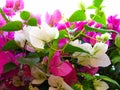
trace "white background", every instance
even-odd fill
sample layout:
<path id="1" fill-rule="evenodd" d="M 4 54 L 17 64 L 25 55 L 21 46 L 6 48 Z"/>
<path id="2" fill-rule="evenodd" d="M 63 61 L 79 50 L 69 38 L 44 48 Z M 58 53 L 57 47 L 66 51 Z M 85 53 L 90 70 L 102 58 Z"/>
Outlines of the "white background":
<path id="1" fill-rule="evenodd" d="M 86 7 L 90 5 L 91 5 L 91 4 L 93 0 L 24 0 L 25 4 L 25 10 L 27 10 L 35 14 L 45 14 L 46 11 L 52 12 L 57 9 L 58 9 L 62 12 L 63 12 L 66 17 L 69 17 L 73 11 L 77 10 L 78 8 L 78 3 L 81 1 L 85 3 Z M 103 5 L 106 6 L 104 10 L 107 16 L 114 15 L 118 14 L 120 17 L 120 0 L 104 0 Z M 6 0 L 0 0 L 0 7 L 2 7 L 4 5 Z"/>

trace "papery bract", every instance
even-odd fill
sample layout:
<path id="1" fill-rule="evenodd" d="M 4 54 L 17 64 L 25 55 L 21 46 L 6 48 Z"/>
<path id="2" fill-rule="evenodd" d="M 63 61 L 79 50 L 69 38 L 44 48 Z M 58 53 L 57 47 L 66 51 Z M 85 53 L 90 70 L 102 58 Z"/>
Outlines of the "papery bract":
<path id="1" fill-rule="evenodd" d="M 49 42 L 54 39 L 57 39 L 59 35 L 59 30 L 58 32 L 57 28 L 52 27 L 54 28 L 47 26 L 49 25 L 42 25 L 44 26 L 40 26 L 42 27 L 40 28 L 36 26 L 28 26 L 24 28 L 25 35 L 28 42 L 29 42 L 36 48 L 44 49 L 45 42 Z"/>
<path id="2" fill-rule="evenodd" d="M 39 39 L 39 36 L 40 36 L 40 28 L 34 26 L 29 26 L 24 28 L 24 33 L 25 33 L 26 39 L 28 42 L 30 42 L 34 47 L 42 49 L 44 48 L 44 44 L 46 43 L 40 39 Z M 34 32 L 33 31 L 34 31 Z M 33 33 L 32 32 L 33 32 Z"/>
<path id="3" fill-rule="evenodd" d="M 71 24 L 70 22 L 67 22 L 63 23 L 59 23 L 55 26 L 59 29 L 57 30 L 63 30 L 68 28 L 72 25 Z"/>
<path id="4" fill-rule="evenodd" d="M 21 31 L 16 31 L 14 36 L 14 40 L 18 43 L 20 43 L 18 44 L 22 47 L 24 47 L 25 43 L 26 40 L 25 35 L 23 31 L 24 30 L 19 30 Z"/>
<path id="5" fill-rule="evenodd" d="M 91 37 L 93 38 L 83 37 L 83 41 L 87 43 L 91 43 L 89 44 L 93 45 L 97 42 L 96 38 L 97 34 L 98 36 L 99 34 L 95 32 L 87 32 L 86 35 L 90 37 Z"/>
<path id="6" fill-rule="evenodd" d="M 59 10 L 55 10 L 57 11 L 54 11 L 53 15 L 50 15 L 47 11 L 46 16 L 46 23 L 51 26 L 53 26 L 57 24 L 62 18 L 61 12 Z"/>
<path id="7" fill-rule="evenodd" d="M 41 40 L 46 41 L 44 42 L 49 42 L 54 39 L 57 39 L 59 35 L 59 32 L 57 28 L 55 27 L 51 27 L 49 26 L 45 23 L 44 22 L 41 26 L 41 31 L 40 36 Z M 48 37 L 45 37 L 46 36 Z"/>
<path id="8" fill-rule="evenodd" d="M 60 56 L 60 52 L 56 52 L 52 58 L 49 66 L 50 67 L 49 71 L 53 74 L 57 76 L 62 76 L 67 84 L 71 85 L 76 82 L 77 82 L 77 78 L 75 69 L 72 67 L 72 64 L 66 61 L 61 61 Z"/>
<path id="9" fill-rule="evenodd" d="M 19 46 L 31 52 L 35 52 L 35 50 L 33 46 L 28 42 L 26 42 L 27 38 L 25 32 L 22 30 L 18 31 L 16 31 L 14 35 L 14 39 L 16 42 L 16 44 L 17 42 Z"/>
<path id="10" fill-rule="evenodd" d="M 90 74 L 93 75 L 94 75 L 98 72 L 99 68 L 97 67 L 84 67 L 85 71 Z"/>
<path id="11" fill-rule="evenodd" d="M 24 4 L 23 0 L 16 0 L 14 5 L 14 9 L 15 11 L 22 10 L 24 8 Z"/>
<path id="12" fill-rule="evenodd" d="M 94 75 L 98 72 L 99 68 L 97 67 L 87 67 L 85 66 L 81 68 L 80 67 L 79 72 L 85 72 L 91 75 Z"/>
<path id="13" fill-rule="evenodd" d="M 62 48 L 67 42 L 68 44 L 68 39 L 67 38 L 63 38 L 58 41 L 59 45 L 58 43 L 59 48 Z"/>
<path id="14" fill-rule="evenodd" d="M 2 50 L 2 48 L 6 43 L 7 42 L 6 38 L 2 35 L 0 35 L 0 50 Z"/>
<path id="15" fill-rule="evenodd" d="M 67 63 L 71 66 L 72 70 L 68 75 L 64 76 L 63 77 L 66 83 L 71 86 L 72 85 L 78 82 L 78 79 L 76 73 L 77 73 L 75 69 L 75 67 L 74 69 L 72 65 L 73 64 Z"/>
<path id="16" fill-rule="evenodd" d="M 103 81 L 99 80 L 94 80 L 93 84 L 95 88 L 95 90 L 108 90 L 109 87 L 107 83 Z"/>
<path id="17" fill-rule="evenodd" d="M 103 25 L 98 23 L 97 23 L 93 26 L 96 28 L 102 28 Z"/>
<path id="18" fill-rule="evenodd" d="M 87 24 L 87 22 L 85 21 L 81 22 L 75 22 L 75 27 L 76 31 L 82 30 L 85 24 Z"/>
<path id="19" fill-rule="evenodd" d="M 15 15 L 15 13 L 13 9 L 14 8 L 7 8 L 3 7 L 3 11 L 4 11 L 6 15 L 11 16 Z"/>
<path id="20" fill-rule="evenodd" d="M 61 61 L 60 56 L 60 52 L 56 52 L 53 56 L 50 62 L 49 69 L 50 67 L 49 71 L 55 75 L 58 76 L 65 76 L 69 74 L 72 70 L 71 66 L 66 62 L 65 61 Z"/>
<path id="21" fill-rule="evenodd" d="M 107 22 L 108 20 L 108 26 L 107 24 L 108 29 L 111 29 L 117 31 L 119 34 L 120 30 L 120 19 L 116 17 L 118 16 L 116 15 L 108 17 Z M 116 34 L 114 33 L 112 33 L 112 37 L 115 41 Z"/>
<path id="22" fill-rule="evenodd" d="M 24 8 L 24 2 L 21 0 L 6 0 L 6 4 L 3 8 L 3 12 L 4 11 L 6 15 L 11 16 L 15 15 L 15 12 L 20 10 Z"/>
<path id="23" fill-rule="evenodd" d="M 0 50 L 2 50 L 2 48 L 9 40 L 13 40 L 14 38 L 14 32 L 9 32 L 1 31 L 0 34 Z"/>
<path id="24" fill-rule="evenodd" d="M 92 48 L 91 44 L 87 43 L 80 44 L 79 46 L 77 44 L 77 47 L 79 47 L 85 50 L 89 52 L 91 54 L 86 53 L 76 52 L 73 54 L 73 58 L 74 57 L 78 58 L 78 63 L 79 63 L 84 66 L 85 66 L 100 67 L 98 66 L 103 67 L 105 67 L 111 64 L 111 63 L 108 56 L 107 56 L 106 52 L 108 48 L 108 45 L 104 43 L 100 42 L 98 43 L 96 43 Z M 76 46 L 76 45 L 72 43 L 72 45 Z"/>
<path id="25" fill-rule="evenodd" d="M 0 13 L 0 27 L 4 26 L 6 23 L 6 22 Z"/>
<path id="26" fill-rule="evenodd" d="M 51 75 L 48 80 L 48 82 L 51 87 L 50 86 L 49 90 L 58 90 L 59 87 L 59 90 L 73 90 L 68 84 L 64 82 L 63 78 L 62 78 L 58 76 Z M 55 88 L 54 89 L 54 87 L 55 87 Z"/>
<path id="27" fill-rule="evenodd" d="M 0 74 L 2 74 L 3 73 L 4 65 L 8 63 L 9 62 L 11 62 L 17 65 L 18 65 L 18 63 L 13 53 L 12 53 L 8 51 L 3 51 L 1 52 L 0 53 Z"/>

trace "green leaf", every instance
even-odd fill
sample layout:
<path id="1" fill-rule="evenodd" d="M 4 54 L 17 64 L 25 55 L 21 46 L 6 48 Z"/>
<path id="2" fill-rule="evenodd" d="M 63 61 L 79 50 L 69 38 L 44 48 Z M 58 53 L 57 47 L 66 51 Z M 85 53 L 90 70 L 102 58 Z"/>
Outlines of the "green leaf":
<path id="1" fill-rule="evenodd" d="M 79 5 L 80 9 L 84 11 L 86 10 L 85 5 L 83 2 L 80 2 Z"/>
<path id="2" fill-rule="evenodd" d="M 89 5 L 87 9 L 95 9 L 97 8 L 93 5 L 90 6 Z"/>
<path id="3" fill-rule="evenodd" d="M 34 53 L 33 53 L 29 55 L 25 58 L 24 57 L 18 58 L 18 62 L 21 64 L 28 64 L 31 68 L 33 66 L 40 61 L 40 60 L 39 56 Z"/>
<path id="4" fill-rule="evenodd" d="M 55 52 L 53 49 L 49 49 L 49 59 L 50 61 Z"/>
<path id="5" fill-rule="evenodd" d="M 99 32 L 103 34 L 110 31 L 111 30 L 104 29 L 94 28 L 86 25 L 84 26 L 86 31 L 92 31 Z"/>
<path id="6" fill-rule="evenodd" d="M 106 76 L 101 75 L 99 76 L 95 76 L 98 78 L 108 82 L 112 83 L 116 85 L 120 88 L 120 85 L 114 80 Z"/>
<path id="7" fill-rule="evenodd" d="M 83 90 L 93 90 L 93 84 L 91 82 L 87 81 L 84 80 L 82 84 L 83 84 Z"/>
<path id="8" fill-rule="evenodd" d="M 100 8 L 101 3 L 102 5 L 103 0 L 93 0 L 93 5 L 98 8 L 99 6 Z"/>
<path id="9" fill-rule="evenodd" d="M 120 56 L 116 56 L 112 59 L 112 63 L 115 64 L 119 62 L 120 62 Z"/>
<path id="10" fill-rule="evenodd" d="M 81 48 L 74 46 L 70 44 L 68 44 L 66 48 L 65 47 L 64 52 L 71 52 L 69 53 L 79 52 L 90 53 L 86 51 Z M 64 47 L 63 46 L 63 48 L 64 48 Z"/>
<path id="11" fill-rule="evenodd" d="M 73 84 L 72 87 L 73 90 L 83 90 L 83 86 L 81 84 L 75 83 L 77 84 Z"/>
<path id="12" fill-rule="evenodd" d="M 86 20 L 86 16 L 85 11 L 81 10 L 79 10 L 75 11 L 70 17 L 69 20 L 70 22 L 81 21 Z"/>
<path id="13" fill-rule="evenodd" d="M 110 56 L 111 60 L 112 59 L 117 56 L 120 55 L 119 50 L 120 52 L 119 48 L 115 48 L 117 49 L 113 48 L 109 56 Z"/>
<path id="14" fill-rule="evenodd" d="M 3 69 L 4 73 L 5 73 L 10 71 L 18 67 L 13 63 L 11 62 L 8 63 L 4 65 L 4 71 Z"/>
<path id="15" fill-rule="evenodd" d="M 51 44 L 50 43 L 50 47 L 53 47 L 54 49 L 58 49 L 58 40 L 53 40 Z"/>
<path id="16" fill-rule="evenodd" d="M 120 47 L 120 35 L 117 35 L 115 39 L 115 44 L 119 49 Z"/>
<path id="17" fill-rule="evenodd" d="M 12 41 L 9 41 L 3 46 L 2 50 L 11 50 L 20 49 L 20 48 L 14 40 L 10 40 Z"/>
<path id="18" fill-rule="evenodd" d="M 96 16 L 93 14 L 90 15 L 91 19 L 92 19 L 99 23 L 106 25 L 106 17 L 104 13 L 100 14 L 102 15 L 96 15 Z M 93 18 L 94 17 L 96 18 Z"/>
<path id="19" fill-rule="evenodd" d="M 35 18 L 31 18 L 29 19 L 27 24 L 31 26 L 37 26 L 37 19 Z"/>
<path id="20" fill-rule="evenodd" d="M 24 20 L 28 20 L 30 16 L 30 13 L 27 11 L 23 11 L 20 13 L 20 17 Z"/>
<path id="21" fill-rule="evenodd" d="M 87 81 L 92 80 L 95 78 L 95 77 L 89 74 L 85 73 L 77 73 L 78 75 L 84 77 Z"/>
<path id="22" fill-rule="evenodd" d="M 68 32 L 65 30 L 60 30 L 59 33 L 59 38 L 57 39 L 59 39 L 63 38 L 68 37 Z"/>
<path id="23" fill-rule="evenodd" d="M 13 21 L 9 22 L 4 26 L 1 28 L 3 31 L 9 31 L 7 32 L 12 31 L 17 31 L 22 29 L 22 22 L 20 21 Z"/>

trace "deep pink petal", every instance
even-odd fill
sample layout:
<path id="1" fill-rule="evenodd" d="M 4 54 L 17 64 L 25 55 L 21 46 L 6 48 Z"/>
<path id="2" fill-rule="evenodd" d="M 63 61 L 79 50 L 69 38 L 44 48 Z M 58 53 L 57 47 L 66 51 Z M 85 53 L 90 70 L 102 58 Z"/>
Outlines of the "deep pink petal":
<path id="1" fill-rule="evenodd" d="M 97 73 L 99 69 L 99 67 L 84 67 L 85 71 L 90 74 L 93 75 Z"/>
<path id="2" fill-rule="evenodd" d="M 4 26 L 6 23 L 6 22 L 0 13 L 0 27 Z"/>
<path id="3" fill-rule="evenodd" d="M 49 68 L 50 67 L 49 71 L 53 74 L 57 76 L 65 76 L 69 74 L 72 70 L 71 66 L 67 63 L 63 61 L 61 61 L 60 56 L 60 52 L 56 52 L 52 58 L 50 62 Z"/>
<path id="4" fill-rule="evenodd" d="M 68 39 L 67 38 L 63 38 L 58 41 L 59 43 L 58 45 L 60 49 L 61 48 L 67 43 L 68 43 Z"/>

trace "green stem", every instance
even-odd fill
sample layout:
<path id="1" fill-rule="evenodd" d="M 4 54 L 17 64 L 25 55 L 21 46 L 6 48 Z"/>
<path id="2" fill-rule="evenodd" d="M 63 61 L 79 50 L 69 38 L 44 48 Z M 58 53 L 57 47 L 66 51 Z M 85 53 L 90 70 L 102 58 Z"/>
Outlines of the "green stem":
<path id="1" fill-rule="evenodd" d="M 86 30 L 85 29 L 84 27 L 81 31 L 81 32 L 78 33 L 74 38 L 70 39 L 70 41 L 66 44 L 62 50 L 63 52 L 64 50 L 70 42 L 77 38 L 78 37 L 82 34 L 84 34 L 82 33 Z M 91 21 L 92 20 L 89 20 L 86 25 L 88 25 Z M 93 21 L 94 19 L 96 16 L 96 15 L 92 18 Z"/>
<path id="2" fill-rule="evenodd" d="M 117 31 L 113 30 L 108 30 L 108 32 L 115 32 L 113 33 L 119 34 Z"/>
<path id="3" fill-rule="evenodd" d="M 0 7 L 0 12 L 2 16 L 5 20 L 7 22 L 9 22 L 8 18 L 6 16 L 1 8 Z"/>

